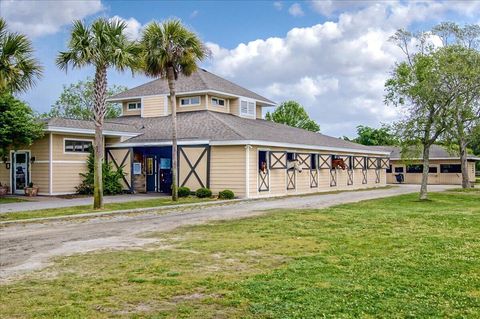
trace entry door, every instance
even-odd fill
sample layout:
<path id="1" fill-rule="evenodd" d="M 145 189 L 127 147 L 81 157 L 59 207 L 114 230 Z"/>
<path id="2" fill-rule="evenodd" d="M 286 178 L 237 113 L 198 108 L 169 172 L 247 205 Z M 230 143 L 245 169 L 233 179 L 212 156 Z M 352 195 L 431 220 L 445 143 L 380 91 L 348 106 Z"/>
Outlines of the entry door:
<path id="1" fill-rule="evenodd" d="M 147 156 L 145 166 L 146 176 L 147 192 L 156 192 L 157 190 L 157 173 L 156 168 L 157 166 L 156 161 L 156 157 L 154 156 Z"/>
<path id="2" fill-rule="evenodd" d="M 159 164 L 159 192 L 166 193 L 170 194 L 171 192 L 172 179 L 171 164 L 171 159 L 169 158 L 161 158 Z"/>
<path id="3" fill-rule="evenodd" d="M 13 184 L 14 188 L 13 191 L 18 194 L 23 193 L 26 186 L 28 186 L 29 182 L 29 152 L 25 151 L 17 152 L 13 153 Z"/>

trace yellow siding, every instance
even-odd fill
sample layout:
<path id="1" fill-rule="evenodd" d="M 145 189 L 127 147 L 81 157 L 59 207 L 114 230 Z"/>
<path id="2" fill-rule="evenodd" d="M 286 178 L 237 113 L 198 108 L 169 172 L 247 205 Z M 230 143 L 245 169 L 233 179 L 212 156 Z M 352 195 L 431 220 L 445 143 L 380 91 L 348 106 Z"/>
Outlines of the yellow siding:
<path id="1" fill-rule="evenodd" d="M 34 157 L 36 161 L 40 161 L 49 160 L 49 136 L 47 133 L 42 139 L 35 141 L 33 145 L 29 148 L 31 152 L 31 156 Z"/>
<path id="2" fill-rule="evenodd" d="M 137 99 L 138 100 L 131 100 L 122 102 L 122 115 L 125 116 L 141 115 L 141 110 L 129 110 L 128 107 L 128 103 L 133 102 L 141 102 L 141 101 Z M 143 105 L 142 106 L 143 108 Z"/>
<path id="3" fill-rule="evenodd" d="M 131 158 L 130 154 L 126 154 L 129 153 L 129 149 L 110 149 L 109 152 L 110 153 L 107 159 L 111 164 L 113 169 L 116 169 L 115 163 L 113 162 L 113 158 L 117 164 L 117 165 L 121 165 L 123 160 L 124 160 L 125 156 L 127 156 L 124 163 L 122 167 L 123 172 L 125 175 L 125 179 L 130 182 L 131 180 Z M 122 185 L 124 190 L 129 190 L 129 186 L 122 180 L 121 179 L 121 183 Z"/>
<path id="4" fill-rule="evenodd" d="M 206 96 L 205 94 L 203 95 L 183 96 L 177 96 L 176 100 L 177 108 L 177 112 L 186 112 L 193 111 L 206 110 Z M 183 98 L 194 97 L 198 97 L 196 96 L 200 97 L 200 103 L 199 105 L 187 106 L 181 106 L 180 101 Z M 169 113 L 171 112 L 171 108 L 169 105 Z"/>
<path id="5" fill-rule="evenodd" d="M 362 184 L 363 175 L 361 169 L 354 170 L 353 185 L 347 185 L 347 170 L 337 169 L 337 186 L 330 187 L 330 173 L 329 169 L 318 169 L 318 187 L 310 187 L 311 177 L 309 169 L 303 169 L 302 172 L 295 172 L 296 176 L 296 188 L 291 190 L 287 190 L 287 174 L 285 169 L 273 169 L 269 170 L 270 178 L 269 191 L 258 191 L 259 184 L 258 171 L 259 173 L 258 160 L 258 150 L 283 151 L 301 153 L 331 153 L 327 152 L 313 151 L 305 149 L 290 149 L 274 147 L 252 147 L 250 151 L 250 170 L 249 197 L 263 197 L 313 193 L 318 192 L 324 192 L 340 190 L 349 190 L 365 188 L 381 187 L 386 185 L 386 178 L 385 169 L 381 170 L 380 183 L 375 183 L 376 176 L 374 170 L 368 170 L 368 184 Z M 338 155 L 352 155 L 345 153 L 338 153 Z M 356 154 L 360 156 L 365 154 Z"/>
<path id="6" fill-rule="evenodd" d="M 6 166 L 4 162 L 0 160 L 0 183 L 5 186 L 5 185 L 10 187 L 10 170 L 6 169 Z M 10 163 L 10 161 L 7 161 L 7 163 Z"/>
<path id="7" fill-rule="evenodd" d="M 245 179 L 246 181 L 245 172 L 245 146 L 215 146 L 211 148 L 210 177 L 210 187 L 214 194 L 225 189 L 230 189 L 239 197 L 245 197 Z"/>
<path id="8" fill-rule="evenodd" d="M 78 174 L 87 172 L 86 163 L 69 163 L 64 162 L 60 163 L 53 163 L 53 193 L 75 193 L 76 191 L 75 187 L 79 185 L 82 181 L 82 177 Z"/>
<path id="9" fill-rule="evenodd" d="M 206 108 L 209 110 L 224 113 L 229 113 L 229 99 L 223 97 L 219 97 L 214 95 L 207 95 L 207 104 Z M 212 98 L 217 98 L 224 99 L 225 101 L 225 106 L 214 106 L 212 103 Z"/>
<path id="10" fill-rule="evenodd" d="M 30 166 L 31 172 L 31 180 L 35 185 L 35 186 L 39 187 L 39 194 L 43 194 L 47 195 L 49 192 L 49 163 L 34 163 Z"/>
<path id="11" fill-rule="evenodd" d="M 165 104 L 166 100 L 166 96 L 152 96 L 148 97 L 148 96 L 143 98 L 143 117 L 155 117 L 167 115 L 166 112 Z"/>
<path id="12" fill-rule="evenodd" d="M 75 152 L 67 153 L 64 152 L 64 140 L 66 139 L 79 140 L 83 140 L 94 141 L 94 136 L 67 135 L 63 135 L 53 134 L 52 138 L 53 142 L 52 147 L 53 145 L 53 160 L 56 161 L 60 160 L 65 161 L 85 161 L 88 157 L 88 153 L 73 153 Z M 48 152 L 48 147 L 47 150 Z"/>
<path id="13" fill-rule="evenodd" d="M 230 113 L 238 116 L 240 114 L 239 105 L 240 101 L 239 98 L 235 98 L 237 99 L 231 99 L 230 102 Z"/>
<path id="14" fill-rule="evenodd" d="M 261 104 L 260 106 L 257 102 L 256 109 L 256 119 L 262 119 L 263 117 L 262 113 L 262 109 Z"/>
<path id="15" fill-rule="evenodd" d="M 437 173 L 429 173 L 428 184 L 437 185 L 461 185 L 462 181 L 462 173 L 440 173 L 440 164 L 460 164 L 460 160 L 430 160 L 430 167 L 437 167 Z M 403 183 L 410 184 L 421 184 L 422 177 L 422 173 L 406 173 L 406 165 L 403 161 L 399 160 L 391 161 L 392 169 L 392 173 L 388 173 L 386 177 L 387 183 L 397 183 L 395 175 L 395 168 L 399 167 L 403 167 L 405 182 Z M 468 162 L 469 170 L 469 180 L 474 183 L 475 180 L 475 162 Z M 411 164 L 422 164 L 422 161 L 412 161 Z"/>
<path id="16" fill-rule="evenodd" d="M 198 179 L 193 173 L 189 176 L 188 176 L 191 171 L 191 169 L 187 162 L 186 158 L 183 154 L 184 152 L 193 167 L 204 151 L 206 147 L 182 147 L 183 152 L 180 152 L 179 159 L 179 186 L 185 186 L 189 188 L 194 191 L 202 187 L 201 182 L 203 183 L 203 187 L 207 187 L 207 169 L 208 155 L 209 154 L 205 153 L 196 167 L 195 170 L 198 176 Z"/>

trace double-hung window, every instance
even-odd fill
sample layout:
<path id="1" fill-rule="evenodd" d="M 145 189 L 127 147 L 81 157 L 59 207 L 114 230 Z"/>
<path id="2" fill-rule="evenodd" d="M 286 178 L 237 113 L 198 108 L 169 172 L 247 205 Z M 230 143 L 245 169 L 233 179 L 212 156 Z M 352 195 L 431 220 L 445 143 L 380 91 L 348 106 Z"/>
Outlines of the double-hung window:
<path id="1" fill-rule="evenodd" d="M 200 105 L 200 97 L 198 96 L 194 96 L 196 97 L 191 97 L 181 98 L 180 101 L 180 105 L 183 106 L 193 106 Z"/>
<path id="2" fill-rule="evenodd" d="M 249 117 L 255 117 L 255 102 L 252 100 L 246 100 L 242 99 L 240 102 L 240 116 Z"/>
<path id="3" fill-rule="evenodd" d="M 140 110 L 141 108 L 141 102 L 129 102 L 127 106 L 128 110 Z"/>

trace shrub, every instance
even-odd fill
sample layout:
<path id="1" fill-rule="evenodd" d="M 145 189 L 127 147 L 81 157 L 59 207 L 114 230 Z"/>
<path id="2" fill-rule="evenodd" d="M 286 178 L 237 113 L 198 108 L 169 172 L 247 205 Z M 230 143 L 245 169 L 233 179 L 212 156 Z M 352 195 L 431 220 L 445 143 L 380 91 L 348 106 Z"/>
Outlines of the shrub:
<path id="1" fill-rule="evenodd" d="M 212 195 L 212 193 L 210 189 L 206 188 L 199 188 L 196 192 L 196 196 L 199 198 L 204 198 L 211 197 Z"/>
<path id="2" fill-rule="evenodd" d="M 220 199 L 233 199 L 235 196 L 233 191 L 227 189 L 227 190 L 220 191 L 218 197 Z"/>
<path id="3" fill-rule="evenodd" d="M 123 192 L 123 187 L 121 183 L 121 180 L 124 175 L 122 168 L 114 170 L 111 163 L 105 162 L 102 164 L 103 190 L 104 195 L 114 195 L 119 194 Z M 87 160 L 87 173 L 80 173 L 83 179 L 82 183 L 78 186 L 76 188 L 77 193 L 90 195 L 93 194 L 94 188 L 94 162 L 93 147 L 90 151 L 89 156 Z"/>
<path id="4" fill-rule="evenodd" d="M 178 190 L 178 196 L 181 197 L 186 197 L 190 195 L 191 194 L 191 190 L 187 187 L 179 187 Z"/>

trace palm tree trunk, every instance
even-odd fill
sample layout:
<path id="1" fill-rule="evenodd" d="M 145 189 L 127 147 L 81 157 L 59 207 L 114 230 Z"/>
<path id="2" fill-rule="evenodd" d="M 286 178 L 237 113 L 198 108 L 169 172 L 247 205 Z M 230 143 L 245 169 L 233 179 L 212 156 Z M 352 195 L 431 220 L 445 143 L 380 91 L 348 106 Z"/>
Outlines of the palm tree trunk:
<path id="1" fill-rule="evenodd" d="M 94 92 L 95 99 L 94 104 L 95 141 L 94 154 L 94 200 L 93 209 L 101 209 L 104 207 L 103 202 L 103 171 L 102 169 L 104 157 L 104 149 L 103 128 L 104 118 L 106 110 L 105 100 L 106 100 L 107 75 L 106 67 L 97 67 L 95 75 Z"/>
<path id="2" fill-rule="evenodd" d="M 172 110 L 172 201 L 178 201 L 177 168 L 177 122 L 176 107 L 175 84 L 175 76 L 173 67 L 167 67 L 167 78 L 169 87 L 170 95 L 170 103 Z"/>

